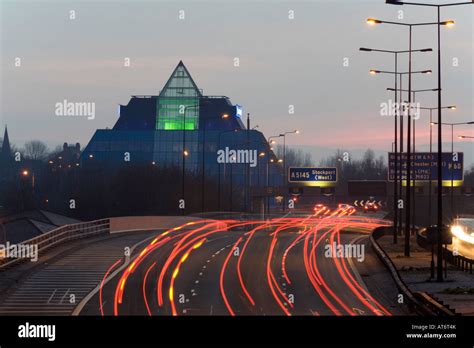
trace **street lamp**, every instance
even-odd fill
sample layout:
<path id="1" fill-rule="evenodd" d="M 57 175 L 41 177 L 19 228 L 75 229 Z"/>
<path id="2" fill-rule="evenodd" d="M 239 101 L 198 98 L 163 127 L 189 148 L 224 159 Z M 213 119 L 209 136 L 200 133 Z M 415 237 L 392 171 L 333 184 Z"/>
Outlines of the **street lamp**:
<path id="1" fill-rule="evenodd" d="M 450 20 L 444 22 L 440 22 L 440 11 L 441 7 L 464 5 L 470 5 L 474 4 L 474 1 L 442 4 L 417 3 L 392 0 L 386 0 L 386 4 L 401 5 L 409 5 L 420 6 L 437 7 L 437 47 L 438 59 L 437 63 L 438 67 L 438 169 L 438 188 L 437 201 L 438 205 L 437 220 L 438 231 L 437 236 L 437 281 L 443 281 L 442 266 L 442 220 L 442 173 L 441 169 L 442 161 L 442 104 L 441 71 L 441 24 L 451 28 L 455 24 L 454 21 Z"/>
<path id="2" fill-rule="evenodd" d="M 420 107 L 420 110 L 429 110 L 430 112 L 430 118 L 429 122 L 430 126 L 429 128 L 430 134 L 430 144 L 429 148 L 430 156 L 430 166 L 431 168 L 431 164 L 432 158 L 431 160 L 432 152 L 432 127 L 433 123 L 432 116 L 432 112 L 433 110 L 437 110 L 437 107 L 433 108 L 434 107 Z M 432 200 L 431 196 L 432 188 L 432 179 L 431 170 L 430 168 L 429 187 L 428 194 L 429 196 L 428 201 L 429 209 L 428 226 L 431 226 L 432 208 Z M 454 105 L 449 105 L 451 106 L 442 107 L 442 109 L 456 110 L 456 106 Z M 434 275 L 432 275 L 433 279 Z"/>
<path id="3" fill-rule="evenodd" d="M 394 119 L 394 145 L 395 163 L 394 194 L 393 210 L 394 218 L 393 241 L 394 244 L 397 244 L 397 234 L 399 230 L 398 215 L 398 150 L 397 137 L 398 139 L 397 117 L 400 108 L 396 108 Z M 390 50 L 376 49 L 362 47 L 358 50 L 366 52 L 372 52 L 389 53 L 394 55 L 394 70 L 395 74 L 394 89 L 394 99 L 396 103 L 398 100 L 397 96 L 398 66 L 398 55 L 404 53 L 410 52 L 406 50 Z M 425 49 L 412 50 L 412 52 L 430 52 L 433 50 L 430 48 L 423 48 Z M 401 126 L 403 121 L 400 118 Z M 404 136 L 401 132 L 400 137 Z M 372 74 L 376 74 L 375 70 Z M 402 126 L 400 129 L 402 130 Z"/>
<path id="4" fill-rule="evenodd" d="M 185 147 L 186 124 L 186 113 L 188 109 L 193 108 L 199 108 L 200 104 L 199 103 L 197 104 L 184 106 L 183 113 L 182 142 L 182 198 L 184 206 L 183 205 L 182 213 L 184 216 L 186 204 L 185 199 L 185 158 L 190 155 L 189 154 Z"/>
<path id="5" fill-rule="evenodd" d="M 474 121 L 470 122 L 448 123 L 443 123 L 439 125 L 443 126 L 444 125 L 451 126 L 451 154 L 455 153 L 454 152 L 454 126 L 474 124 Z M 454 198 L 453 191 L 454 193 L 453 178 L 453 168 L 451 168 L 451 188 L 450 192 L 451 208 L 451 214 L 453 217 L 454 211 Z M 446 276 L 447 268 L 446 261 L 445 259 L 445 278 Z M 435 122 L 431 122 L 431 125 L 436 125 L 439 123 Z M 439 169 L 438 172 L 439 174 Z M 439 253 L 438 256 L 439 258 Z"/>
<path id="6" fill-rule="evenodd" d="M 221 211 L 221 177 L 220 173 L 221 163 L 218 163 L 218 211 Z M 237 132 L 241 130 L 237 128 L 236 129 L 221 131 L 219 132 L 218 143 L 218 150 L 220 149 L 221 143 L 221 138 L 222 134 L 232 132 Z M 225 176 L 225 168 L 226 168 L 224 164 L 224 178 Z"/>
<path id="7" fill-rule="evenodd" d="M 407 155 L 407 177 L 406 200 L 406 210 L 405 233 L 405 247 L 404 253 L 408 258 L 410 255 L 410 236 L 411 232 L 410 227 L 410 202 L 411 180 L 411 111 L 409 107 L 408 114 Z M 387 21 L 378 20 L 370 17 L 366 22 L 371 25 L 384 23 L 394 25 L 409 27 L 409 69 L 408 73 L 409 79 L 408 85 L 409 95 L 409 105 L 411 105 L 411 87 L 412 81 L 411 77 L 412 71 L 412 60 L 411 56 L 412 46 L 412 30 L 414 26 L 438 25 L 438 32 L 441 25 L 451 26 L 455 24 L 452 20 L 440 22 L 439 17 L 437 22 L 419 23 L 407 23 Z M 439 162 L 441 162 L 441 154 L 438 154 Z M 437 88 L 441 89 L 440 84 Z M 431 73 L 431 71 L 425 73 Z"/>
<path id="8" fill-rule="evenodd" d="M 204 212 L 205 198 L 204 200 L 205 179 L 205 156 L 206 134 L 206 121 L 217 120 L 217 119 L 221 120 L 225 120 L 229 118 L 229 114 L 225 113 L 220 116 L 211 118 L 203 120 L 203 134 L 202 155 L 202 167 L 201 172 L 202 170 L 201 181 L 201 211 Z"/>
<path id="9" fill-rule="evenodd" d="M 293 134 L 299 134 L 300 132 L 299 130 L 295 130 L 293 131 L 285 132 L 279 135 L 279 137 L 283 137 L 283 161 L 284 177 L 284 181 L 283 185 L 284 189 L 285 189 L 287 185 L 286 180 L 287 182 L 287 177 L 286 158 L 286 135 Z M 287 210 L 286 209 L 286 189 L 283 195 L 283 211 Z"/>
<path id="10" fill-rule="evenodd" d="M 456 126 L 465 125 L 469 125 L 474 124 L 474 121 L 470 121 L 468 122 L 448 123 L 445 122 L 440 125 L 449 126 L 451 127 L 451 154 L 455 153 L 454 152 L 454 127 Z M 451 198 L 451 214 L 455 213 L 454 212 L 454 199 L 453 195 L 454 187 L 453 172 L 453 168 L 451 168 L 451 188 L 450 192 Z M 430 124 L 434 125 L 438 125 L 438 122 L 433 122 Z"/>
<path id="11" fill-rule="evenodd" d="M 474 139 L 474 136 L 470 136 L 460 135 L 457 137 L 460 139 Z"/>
<path id="12" fill-rule="evenodd" d="M 22 171 L 21 170 L 21 175 L 26 178 L 30 176 L 31 174 L 31 186 L 34 194 L 35 184 L 35 175 L 34 171 L 30 171 L 26 169 Z"/>
<path id="13" fill-rule="evenodd" d="M 267 190 L 270 185 L 269 178 L 269 160 L 272 164 L 275 161 L 274 158 L 270 158 L 270 156 L 267 157 L 266 180 L 266 182 Z M 276 140 L 273 140 L 283 136 L 282 134 L 278 134 L 280 135 L 270 136 L 267 141 L 269 145 L 276 144 Z M 267 207 L 267 212 L 269 212 L 270 204 L 270 199 L 267 195 L 266 203 Z M 274 148 L 270 147 L 270 150 L 273 151 L 273 149 Z"/>
<path id="14" fill-rule="evenodd" d="M 414 189 L 412 193 L 412 212 L 413 216 L 412 221 L 412 225 L 413 229 L 415 228 L 416 224 L 415 219 L 416 221 L 415 208 L 416 194 L 415 189 Z M 416 152 L 416 118 L 413 118 L 412 126 L 413 128 L 412 140 L 413 144 L 412 149 L 412 153 L 415 154 Z M 433 88 L 431 89 L 423 89 L 413 90 L 411 91 L 413 95 L 413 103 L 415 103 L 416 99 L 416 93 L 423 92 L 431 92 L 439 90 L 437 88 Z M 413 184 L 411 185 L 415 188 L 416 186 L 416 176 L 412 180 Z M 408 90 L 403 90 L 403 89 L 400 91 L 404 91 L 409 92 Z M 411 108 L 411 105 L 408 106 Z M 430 188 L 431 190 L 431 185 Z"/>
<path id="15" fill-rule="evenodd" d="M 393 241 L 395 245 L 397 242 L 397 233 L 400 232 L 402 225 L 401 223 L 403 210 L 398 211 L 398 200 L 397 193 L 401 198 L 402 194 L 402 179 L 400 173 L 400 179 L 399 192 L 397 192 L 398 181 L 397 162 L 398 164 L 397 155 L 397 145 L 395 140 L 395 166 L 394 191 L 394 232 Z M 382 71 L 373 69 L 369 71 L 372 75 L 381 74 L 391 74 L 395 75 L 395 88 L 387 88 L 387 90 L 395 92 L 395 100 L 397 103 L 397 92 L 410 91 L 402 89 L 402 77 L 407 74 L 411 77 L 412 74 L 431 74 L 432 71 L 428 69 L 424 70 L 407 72 L 398 72 L 397 65 L 397 55 L 396 53 L 395 71 Z M 402 162 L 401 157 L 403 153 L 403 115 L 400 114 L 400 172 L 401 174 Z M 411 52 L 430 52 L 430 48 L 416 50 L 402 51 L 399 52 L 407 52 L 411 54 Z M 397 112 L 395 115 L 395 139 L 397 138 Z M 402 93 L 400 93 L 400 102 L 395 111 L 399 112 L 402 99 Z M 397 88 L 397 76 L 400 80 L 400 88 Z M 398 227 L 398 212 L 400 215 L 400 222 Z M 408 137 L 410 136 L 410 132 L 408 130 Z M 410 130 L 410 125 L 407 129 Z M 409 156 L 409 151 L 406 155 Z M 406 174 L 410 173 L 408 170 Z"/>

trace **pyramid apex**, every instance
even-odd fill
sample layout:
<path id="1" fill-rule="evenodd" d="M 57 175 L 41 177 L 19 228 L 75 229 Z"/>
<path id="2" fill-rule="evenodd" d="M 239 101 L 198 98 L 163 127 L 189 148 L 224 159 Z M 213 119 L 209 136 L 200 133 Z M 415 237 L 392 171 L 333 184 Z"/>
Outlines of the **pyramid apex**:
<path id="1" fill-rule="evenodd" d="M 164 87 L 160 92 L 160 96 L 169 97 L 200 97 L 202 96 L 201 92 L 192 78 L 188 70 L 181 59 L 178 64 L 172 73 Z"/>

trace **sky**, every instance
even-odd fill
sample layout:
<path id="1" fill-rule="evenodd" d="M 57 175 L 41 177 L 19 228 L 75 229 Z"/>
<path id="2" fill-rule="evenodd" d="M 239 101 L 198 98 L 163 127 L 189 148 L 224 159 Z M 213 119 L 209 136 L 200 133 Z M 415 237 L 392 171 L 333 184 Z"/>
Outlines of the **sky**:
<path id="1" fill-rule="evenodd" d="M 384 24 L 370 27 L 365 22 L 368 17 L 410 23 L 436 21 L 436 8 L 386 5 L 384 0 L 247 1 L 243 0 L 189 1 L 87 1 L 0 0 L 0 127 L 8 126 L 11 141 L 21 147 L 27 140 L 40 139 L 53 148 L 62 142 L 87 144 L 96 129 L 112 128 L 117 119 L 117 105 L 127 104 L 131 95 L 157 95 L 181 59 L 205 95 L 225 95 L 251 115 L 252 122 L 266 137 L 299 128 L 300 134 L 288 137 L 287 144 L 312 152 L 315 162 L 340 148 L 357 158 L 368 147 L 385 156 L 393 142 L 393 118 L 380 115 L 380 106 L 394 96 L 385 89 L 394 85 L 393 75 L 369 75 L 369 69 L 394 70 L 394 60 L 391 54 L 359 52 L 359 47 L 398 50 L 408 49 L 408 31 L 406 27 Z M 444 122 L 463 122 L 474 120 L 474 62 L 473 57 L 474 5 L 442 8 L 442 20 L 453 19 L 457 24 L 451 28 L 442 28 L 443 105 L 457 105 L 457 111 L 444 111 Z M 413 53 L 413 70 L 433 69 L 433 75 L 413 75 L 413 89 L 437 88 L 436 26 L 429 25 L 413 28 L 413 48 L 434 48 L 434 53 Z M 55 115 L 55 104 L 65 99 L 72 102 L 95 102 L 97 114 L 93 120 L 82 117 L 60 117 Z M 474 136 L 473 126 L 459 126 L 455 132 L 455 150 L 465 152 L 465 164 L 474 164 L 473 141 L 458 141 L 457 134 Z M 429 113 L 425 110 L 416 125 L 418 150 L 426 150 L 429 142 Z M 423 107 L 437 107 L 437 93 L 418 93 L 417 99 Z M 408 71 L 407 55 L 400 58 L 399 70 Z M 444 127 L 444 146 L 450 146 L 450 128 Z M 130 67 L 123 66 L 125 58 L 130 58 Z M 21 66 L 15 66 L 16 58 L 21 58 Z M 294 106 L 294 114 L 289 113 L 290 104 Z M 71 11 L 75 11 L 75 19 L 70 19 Z"/>

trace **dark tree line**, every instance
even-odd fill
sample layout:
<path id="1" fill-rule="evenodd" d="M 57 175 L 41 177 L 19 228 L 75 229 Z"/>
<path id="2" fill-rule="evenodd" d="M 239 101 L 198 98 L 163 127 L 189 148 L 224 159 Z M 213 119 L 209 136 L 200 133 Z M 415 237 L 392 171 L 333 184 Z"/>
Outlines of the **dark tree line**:
<path id="1" fill-rule="evenodd" d="M 321 166 L 328 166 L 337 167 L 339 171 L 339 177 L 341 181 L 346 182 L 349 180 L 387 180 L 388 169 L 383 155 L 376 158 L 374 151 L 370 149 L 367 149 L 363 156 L 359 159 L 351 157 L 350 151 L 338 150 L 331 156 L 319 162 Z"/>

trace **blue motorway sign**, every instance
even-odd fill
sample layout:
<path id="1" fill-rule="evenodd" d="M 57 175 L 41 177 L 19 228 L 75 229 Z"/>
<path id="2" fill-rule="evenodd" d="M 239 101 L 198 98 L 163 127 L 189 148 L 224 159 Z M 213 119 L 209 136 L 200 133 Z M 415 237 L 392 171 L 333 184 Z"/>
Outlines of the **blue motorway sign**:
<path id="1" fill-rule="evenodd" d="M 337 182 L 337 168 L 331 167 L 290 167 L 288 174 L 288 183 L 304 183 L 308 184 L 321 183 L 333 183 Z"/>
<path id="2" fill-rule="evenodd" d="M 427 181 L 431 180 L 434 181 L 438 179 L 437 170 L 437 153 L 422 152 L 411 154 L 411 180 L 420 181 Z M 442 153 L 442 180 L 447 182 L 452 180 L 459 183 L 463 181 L 463 152 L 455 152 L 453 153 Z M 407 180 L 407 153 L 399 154 L 398 155 L 399 162 L 397 167 L 397 180 Z M 388 177 L 389 181 L 394 181 L 395 177 L 395 154 L 391 152 L 389 154 L 389 166 Z"/>

